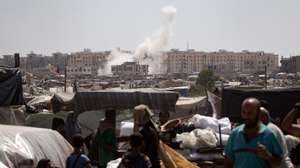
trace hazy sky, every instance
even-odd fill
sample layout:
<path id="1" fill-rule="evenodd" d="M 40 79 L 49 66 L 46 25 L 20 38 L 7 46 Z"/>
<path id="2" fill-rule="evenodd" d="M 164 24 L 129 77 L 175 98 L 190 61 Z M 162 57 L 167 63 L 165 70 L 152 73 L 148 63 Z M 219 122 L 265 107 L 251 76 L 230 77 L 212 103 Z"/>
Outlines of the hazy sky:
<path id="1" fill-rule="evenodd" d="M 20 52 L 22 56 L 31 51 L 38 53 L 49 54 L 57 51 L 66 52 L 79 51 L 86 47 L 96 51 L 109 50 L 117 47 L 132 50 L 148 36 L 160 27 L 160 8 L 166 5 L 172 5 L 177 8 L 177 13 L 173 27 L 173 35 L 170 40 L 169 48 L 175 48 L 186 49 L 187 41 L 192 49 L 210 51 L 221 49 L 236 51 L 247 49 L 252 51 L 261 50 L 268 52 L 274 52 L 286 56 L 300 54 L 300 0 L 294 0 L 0 0 L 0 55 Z"/>

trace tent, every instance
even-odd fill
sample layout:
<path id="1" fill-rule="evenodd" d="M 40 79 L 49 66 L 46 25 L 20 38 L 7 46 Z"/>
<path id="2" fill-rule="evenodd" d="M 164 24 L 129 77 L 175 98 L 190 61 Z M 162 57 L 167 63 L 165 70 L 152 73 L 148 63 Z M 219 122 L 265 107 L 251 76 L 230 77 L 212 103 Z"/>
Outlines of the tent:
<path id="1" fill-rule="evenodd" d="M 20 105 L 23 105 L 24 103 L 23 91 L 22 86 L 22 80 L 21 71 L 20 73 L 19 69 L 13 68 L 0 68 L 0 106 Z"/>
<path id="2" fill-rule="evenodd" d="M 279 118 L 283 119 L 286 115 L 292 108 L 295 103 L 300 101 L 300 88 L 296 88 L 264 89 L 241 89 L 237 88 L 235 89 L 225 88 L 222 93 L 222 116 L 229 117 L 233 122 L 241 121 L 240 115 L 241 109 L 241 105 L 243 100 L 249 97 L 254 97 L 260 99 L 266 100 L 270 105 L 269 109 L 271 117 L 274 118 L 280 117 Z"/>
<path id="3" fill-rule="evenodd" d="M 68 156 L 72 151 L 72 147 L 58 132 L 47 129 L 20 126 L 16 126 L 0 125 L 0 167 L 14 168 L 17 167 L 20 162 L 24 162 L 24 160 L 32 159 L 36 166 L 39 160 L 44 158 L 50 159 L 54 166 L 59 167 L 65 167 L 65 161 Z"/>
<path id="4" fill-rule="evenodd" d="M 77 115 L 85 111 L 100 110 L 111 108 L 119 110 L 126 109 L 132 109 L 136 106 L 142 104 L 148 105 L 150 109 L 157 110 L 164 112 L 172 111 L 175 112 L 175 107 L 178 97 L 178 93 L 174 92 L 166 91 L 160 91 L 153 89 L 135 89 L 123 90 L 107 90 L 91 92 L 78 92 L 75 94 L 61 95 L 63 94 L 55 94 L 51 101 L 52 102 L 53 112 L 57 112 L 66 107 L 67 105 L 69 110 L 73 110 Z"/>
<path id="5" fill-rule="evenodd" d="M 50 112 L 42 112 L 34 114 L 30 114 L 26 119 L 26 125 L 28 126 L 42 128 L 46 128 L 51 129 L 52 127 L 52 120 L 55 118 L 60 118 L 64 120 L 66 122 L 68 114 L 73 113 L 72 111 L 69 112 L 63 111 L 56 113 L 55 114 Z M 80 126 L 81 132 L 84 137 L 89 135 L 94 132 L 97 128 L 99 123 L 99 119 L 104 118 L 104 112 L 102 111 L 90 111 L 92 112 L 88 112 L 80 114 L 77 118 Z"/>

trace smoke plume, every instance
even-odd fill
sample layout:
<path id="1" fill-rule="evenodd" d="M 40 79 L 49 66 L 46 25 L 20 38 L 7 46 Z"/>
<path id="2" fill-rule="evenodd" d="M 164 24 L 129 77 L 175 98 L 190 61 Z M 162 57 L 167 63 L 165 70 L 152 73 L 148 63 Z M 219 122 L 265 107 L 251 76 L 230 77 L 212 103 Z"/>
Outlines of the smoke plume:
<path id="1" fill-rule="evenodd" d="M 149 70 L 150 74 L 166 73 L 166 64 L 165 64 L 167 57 L 162 51 L 168 46 L 171 33 L 171 29 L 174 18 L 177 12 L 176 8 L 172 6 L 166 6 L 161 9 L 161 14 L 162 20 L 161 27 L 156 31 L 149 37 L 145 38 L 145 40 L 140 44 L 139 44 L 134 53 L 135 54 L 124 53 L 118 50 L 113 50 L 109 56 L 107 62 L 105 66 L 99 69 L 98 74 L 111 74 L 111 65 L 118 65 L 123 63 L 127 61 L 136 61 L 140 64 L 149 64 Z"/>
<path id="2" fill-rule="evenodd" d="M 130 62 L 134 61 L 133 54 L 128 52 L 122 51 L 118 48 L 114 49 L 113 49 L 105 61 L 104 65 L 99 68 L 98 71 L 98 75 L 107 75 L 111 74 L 111 66 L 114 65 L 119 65 L 125 62 Z"/>
<path id="3" fill-rule="evenodd" d="M 149 72 L 153 74 L 154 73 L 165 73 L 166 71 L 166 65 L 164 64 L 167 56 L 162 52 L 168 45 L 171 34 L 171 27 L 175 16 L 177 11 L 175 7 L 171 6 L 166 6 L 161 9 L 162 20 L 162 24 L 159 30 L 152 34 L 152 36 L 146 38 L 137 48 L 134 55 L 135 59 L 141 64 L 148 64 L 149 66 Z"/>

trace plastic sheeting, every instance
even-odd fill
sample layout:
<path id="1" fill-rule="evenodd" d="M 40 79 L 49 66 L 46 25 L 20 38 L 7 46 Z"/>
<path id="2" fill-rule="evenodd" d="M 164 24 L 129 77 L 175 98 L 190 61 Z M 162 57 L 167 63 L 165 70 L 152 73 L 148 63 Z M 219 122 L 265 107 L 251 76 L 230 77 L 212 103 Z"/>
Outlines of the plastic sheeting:
<path id="1" fill-rule="evenodd" d="M 25 117 L 24 113 L 25 109 L 25 106 L 10 106 L 8 107 L 0 107 L 0 124 L 15 125 L 25 125 Z"/>
<path id="2" fill-rule="evenodd" d="M 136 106 L 142 104 L 148 105 L 150 109 L 157 110 L 161 110 L 162 112 L 175 111 L 175 105 L 179 95 L 175 92 L 162 91 L 158 91 L 153 89 L 131 89 L 129 90 L 106 90 L 94 92 L 78 92 L 74 95 L 70 94 L 65 96 L 61 94 L 55 94 L 52 100 L 53 112 L 57 112 L 66 106 L 72 109 L 78 114 L 86 111 L 99 110 L 110 108 L 119 109 L 117 110 L 128 109 L 132 109 Z"/>
<path id="3" fill-rule="evenodd" d="M 225 88 L 222 92 L 222 116 L 229 117 L 231 121 L 238 122 L 242 121 L 240 113 L 241 113 L 241 105 L 244 99 L 250 97 L 254 97 L 260 99 L 266 100 L 269 105 L 269 111 L 271 111 L 270 115 L 274 119 L 278 117 L 282 119 L 286 116 L 288 112 L 292 109 L 295 103 L 299 102 L 300 94 L 300 88 L 295 88 L 273 89 L 248 89 L 244 88 L 236 89 Z"/>
<path id="4" fill-rule="evenodd" d="M 122 160 L 122 158 L 117 158 L 119 159 L 113 160 L 109 162 L 108 163 L 106 168 L 118 168 L 118 167 Z"/>
<path id="5" fill-rule="evenodd" d="M 68 122 L 72 122 L 71 123 L 67 123 L 67 116 L 73 112 L 60 111 L 60 112 L 53 114 L 55 113 L 47 112 L 43 112 L 34 114 L 30 114 L 26 119 L 26 125 L 29 126 L 41 128 L 52 128 L 52 122 L 53 118 L 60 118 L 64 120 L 65 122 L 66 129 L 69 127 L 73 127 L 73 125 L 74 121 L 77 126 L 76 125 L 76 129 L 78 128 L 81 129 L 75 132 L 81 132 L 82 136 L 87 136 L 94 132 L 98 127 L 99 123 L 99 119 L 104 118 L 104 112 L 102 111 L 91 111 L 80 114 L 73 122 L 73 118 L 69 118 Z M 70 131 L 66 130 L 68 134 L 68 132 Z M 79 124 L 79 128 L 78 126 L 77 124 Z M 70 128 L 73 129 L 75 128 Z"/>
<path id="6" fill-rule="evenodd" d="M 86 111 L 104 109 L 108 108 L 123 109 L 131 109 L 138 105 L 143 104 L 147 105 L 150 109 L 159 110 L 164 112 L 171 111 L 175 111 L 175 105 L 178 98 L 178 94 L 174 92 L 161 91 L 157 91 L 153 90 L 153 91 L 120 90 L 121 91 L 109 91 L 87 92 L 78 92 L 75 96 L 73 102 L 74 112 L 79 113 Z"/>
<path id="7" fill-rule="evenodd" d="M 229 118 L 226 117 L 224 118 L 219 119 L 219 120 L 212 117 L 205 116 L 197 114 L 190 119 L 190 121 L 193 125 L 194 124 L 195 127 L 198 128 L 204 129 L 209 128 L 213 130 L 217 133 L 219 133 L 219 124 L 221 127 L 221 133 L 224 134 L 230 134 L 231 132 L 231 124 Z"/>
<path id="8" fill-rule="evenodd" d="M 176 136 L 176 140 L 177 142 L 181 142 L 181 148 L 192 149 L 196 149 L 210 147 L 216 147 L 218 141 L 216 136 L 213 130 L 209 129 L 196 129 L 188 133 L 186 132 L 181 134 L 177 134 Z"/>
<path id="9" fill-rule="evenodd" d="M 48 109 L 50 108 L 50 104 L 52 97 L 53 96 L 45 95 L 40 95 L 42 96 L 38 96 L 34 98 L 27 103 L 27 105 L 32 106 L 38 109 Z"/>
<path id="10" fill-rule="evenodd" d="M 206 97 L 179 97 L 179 98 L 176 103 L 176 113 L 172 114 L 171 115 L 172 118 L 175 118 L 198 113 L 206 110 L 207 106 L 207 101 Z"/>
<path id="11" fill-rule="evenodd" d="M 129 136 L 133 134 L 134 124 L 133 122 L 127 122 L 123 121 L 125 122 L 121 122 L 120 132 L 120 136 Z"/>
<path id="12" fill-rule="evenodd" d="M 221 115 L 221 109 L 222 103 L 222 99 L 214 94 L 208 91 L 207 92 L 207 98 L 209 103 L 211 104 L 213 114 L 212 112 L 213 119 L 214 118 L 219 118 Z"/>
<path id="13" fill-rule="evenodd" d="M 20 105 L 23 105 L 24 103 L 23 91 L 22 84 L 22 80 L 21 73 L 18 69 L 12 68 L 0 68 L 0 106 Z"/>
<path id="14" fill-rule="evenodd" d="M 4 165 L 10 168 L 18 167 L 18 163 L 19 163 L 27 159 L 33 159 L 36 166 L 40 159 L 50 159 L 54 166 L 59 167 L 65 167 L 65 161 L 68 156 L 72 151 L 72 147 L 58 132 L 46 129 L 27 127 L 16 126 L 0 125 L 0 165 Z"/>

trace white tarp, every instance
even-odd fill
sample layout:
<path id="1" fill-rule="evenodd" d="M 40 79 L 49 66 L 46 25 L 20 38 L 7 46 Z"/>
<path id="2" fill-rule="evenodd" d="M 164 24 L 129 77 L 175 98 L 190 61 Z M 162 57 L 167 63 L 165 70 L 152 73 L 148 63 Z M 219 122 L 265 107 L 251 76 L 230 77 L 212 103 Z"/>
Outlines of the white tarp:
<path id="1" fill-rule="evenodd" d="M 27 159 L 33 159 L 35 167 L 40 159 L 50 159 L 54 166 L 59 167 L 65 167 L 65 161 L 68 156 L 72 151 L 72 147 L 58 132 L 47 129 L 36 128 L 30 127 L 16 126 L 0 125 L 0 167 L 4 167 L 4 165 L 10 168 L 18 167 L 18 163 L 19 163 Z"/>
<path id="2" fill-rule="evenodd" d="M 120 132 L 120 136 L 129 136 L 133 134 L 134 124 L 133 122 L 132 122 L 125 121 L 121 122 Z"/>
<path id="3" fill-rule="evenodd" d="M 206 96 L 202 97 L 179 97 L 179 98 L 176 103 L 175 110 L 176 108 L 176 113 L 171 113 L 171 118 L 176 118 L 185 116 L 202 112 L 205 108 L 206 110 Z"/>
<path id="4" fill-rule="evenodd" d="M 106 168 L 118 168 L 118 167 L 122 160 L 122 158 L 117 158 L 119 159 L 113 160 L 109 162 L 108 163 Z"/>
<path id="5" fill-rule="evenodd" d="M 31 106 L 37 106 L 41 104 L 50 104 L 50 102 L 52 98 L 52 96 L 46 95 L 40 95 L 42 96 L 38 96 L 29 101 L 27 104 Z"/>

